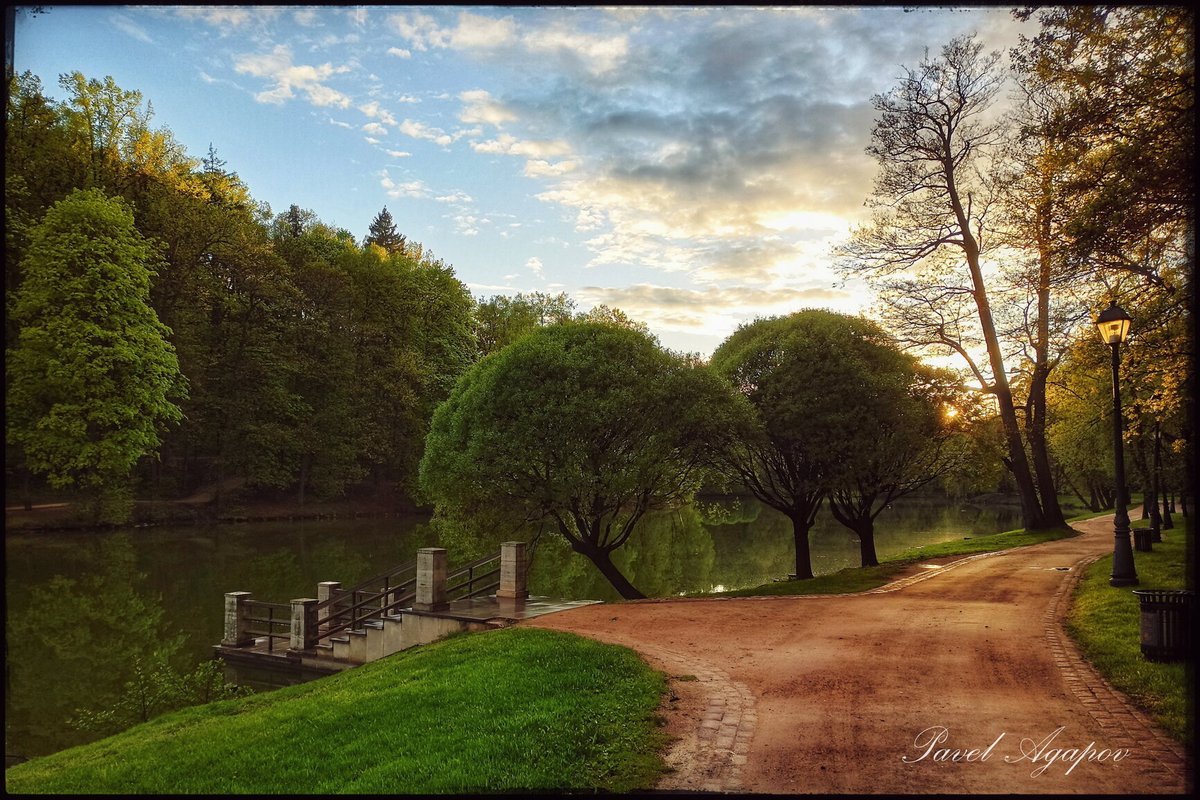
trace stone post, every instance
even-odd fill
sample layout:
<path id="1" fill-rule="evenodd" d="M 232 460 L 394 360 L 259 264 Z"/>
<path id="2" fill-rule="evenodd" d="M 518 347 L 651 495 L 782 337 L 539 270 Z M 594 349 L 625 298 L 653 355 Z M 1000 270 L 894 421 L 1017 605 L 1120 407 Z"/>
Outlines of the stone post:
<path id="1" fill-rule="evenodd" d="M 242 647 L 254 644 L 254 637 L 249 631 L 249 627 L 247 603 L 251 597 L 251 592 L 240 591 L 225 593 L 224 630 L 223 646 Z"/>
<path id="2" fill-rule="evenodd" d="M 527 580 L 527 571 L 528 565 L 526 543 L 514 541 L 501 543 L 500 576 L 500 583 L 496 594 L 496 598 L 513 599 L 528 599 Z"/>
<path id="3" fill-rule="evenodd" d="M 323 604 L 336 594 L 341 588 L 341 583 L 337 581 L 326 581 L 318 583 L 317 590 L 317 599 L 319 604 Z M 318 618 L 317 623 L 321 632 L 323 633 L 329 628 L 328 621 L 334 610 L 332 607 L 325 607 L 317 611 Z"/>
<path id="4" fill-rule="evenodd" d="M 444 610 L 449 608 L 447 586 L 448 569 L 447 564 L 447 551 L 443 548 L 420 548 L 417 553 L 416 592 L 413 610 L 428 611 Z"/>
<path id="5" fill-rule="evenodd" d="M 316 613 L 317 599 L 291 599 L 291 609 L 290 650 L 298 651 L 310 649 L 315 646 L 318 636 Z"/>

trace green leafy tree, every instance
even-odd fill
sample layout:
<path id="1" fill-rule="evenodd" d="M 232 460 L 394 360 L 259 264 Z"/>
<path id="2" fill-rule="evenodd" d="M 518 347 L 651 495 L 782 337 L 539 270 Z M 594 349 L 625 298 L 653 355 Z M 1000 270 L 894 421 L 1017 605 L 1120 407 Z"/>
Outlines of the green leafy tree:
<path id="1" fill-rule="evenodd" d="M 614 564 L 610 555 L 627 541 L 645 512 L 686 502 L 696 490 L 706 458 L 705 443 L 721 426 L 718 421 L 730 395 L 715 377 L 664 352 L 652 338 L 633 330 L 601 323 L 569 322 L 540 328 L 472 366 L 435 413 L 420 471 L 421 486 L 438 505 L 463 512 L 504 510 L 519 520 L 546 521 L 579 553 L 588 558 L 624 598 L 643 597 Z"/>
<path id="2" fill-rule="evenodd" d="M 31 243 L 22 265 L 24 277 L 13 312 L 21 329 L 16 348 L 8 353 L 9 386 L 6 401 L 9 440 L 20 444 L 32 471 L 46 475 L 54 486 L 77 486 L 92 493 L 97 504 L 93 509 L 102 521 L 123 521 L 129 510 L 127 497 L 129 473 L 138 459 L 157 450 L 163 426 L 180 421 L 181 413 L 174 401 L 184 396 L 185 386 L 167 330 L 148 303 L 151 275 L 157 259 L 153 249 L 136 231 L 132 213 L 126 204 L 95 190 L 78 191 L 53 206 L 31 234 Z"/>
<path id="3" fill-rule="evenodd" d="M 763 318 L 742 326 L 716 349 L 712 358 L 712 369 L 731 384 L 747 401 L 739 406 L 743 412 L 729 418 L 735 425 L 715 452 L 727 471 L 759 500 L 786 515 L 792 522 L 795 551 L 795 576 L 800 579 L 813 578 L 809 533 L 828 491 L 829 460 L 825 445 L 834 438 L 827 425 L 838 415 L 838 400 L 825 392 L 826 383 L 839 380 L 837 359 L 838 329 L 846 318 L 829 311 L 807 310 L 784 317 Z"/>
<path id="4" fill-rule="evenodd" d="M 475 312 L 475 332 L 481 355 L 485 356 L 502 348 L 541 326 L 567 321 L 575 318 L 575 302 L 565 293 L 551 295 L 540 292 L 519 293 L 514 296 L 497 295 L 485 301 L 480 302 Z"/>

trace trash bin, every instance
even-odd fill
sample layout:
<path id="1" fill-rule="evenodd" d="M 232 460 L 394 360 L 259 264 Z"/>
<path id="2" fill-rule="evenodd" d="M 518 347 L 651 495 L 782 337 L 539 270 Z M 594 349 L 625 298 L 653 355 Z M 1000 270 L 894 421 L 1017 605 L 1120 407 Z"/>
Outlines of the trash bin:
<path id="1" fill-rule="evenodd" d="M 1144 657 L 1152 661 L 1178 661 L 1189 657 L 1191 646 L 1195 592 L 1191 590 L 1157 589 L 1132 590 L 1139 598 L 1141 617 L 1140 628 L 1141 650 Z"/>

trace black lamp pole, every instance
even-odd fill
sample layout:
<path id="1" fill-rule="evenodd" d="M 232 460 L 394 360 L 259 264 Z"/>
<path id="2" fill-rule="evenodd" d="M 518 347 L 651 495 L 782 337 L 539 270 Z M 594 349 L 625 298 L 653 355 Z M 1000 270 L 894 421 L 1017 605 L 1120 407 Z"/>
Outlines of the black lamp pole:
<path id="1" fill-rule="evenodd" d="M 1119 384 L 1119 371 L 1120 361 L 1119 348 L 1124 335 L 1128 330 L 1128 315 L 1113 302 L 1109 308 L 1101 314 L 1098 322 L 1102 327 L 1105 323 L 1125 321 L 1125 326 L 1119 335 L 1111 335 L 1107 337 L 1111 350 L 1114 416 L 1114 445 L 1116 492 L 1116 500 L 1114 526 L 1114 548 L 1113 563 L 1110 586 L 1125 586 L 1138 584 L 1130 537 L 1130 525 L 1127 510 L 1128 500 L 1125 477 L 1122 432 L 1122 413 Z"/>

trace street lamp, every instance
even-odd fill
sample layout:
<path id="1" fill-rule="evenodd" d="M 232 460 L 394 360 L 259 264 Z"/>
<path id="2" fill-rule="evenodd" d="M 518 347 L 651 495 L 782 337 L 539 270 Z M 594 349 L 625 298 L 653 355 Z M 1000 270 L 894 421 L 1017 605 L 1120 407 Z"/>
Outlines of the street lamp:
<path id="1" fill-rule="evenodd" d="M 1114 418 L 1114 444 L 1116 495 L 1113 566 L 1109 585 L 1116 586 L 1134 585 L 1138 583 L 1130 540 L 1130 525 L 1126 508 L 1127 504 L 1122 439 L 1122 416 L 1119 386 L 1119 347 L 1129 334 L 1132 318 L 1112 300 L 1110 307 L 1101 312 L 1096 322 L 1101 339 L 1111 347 Z"/>

